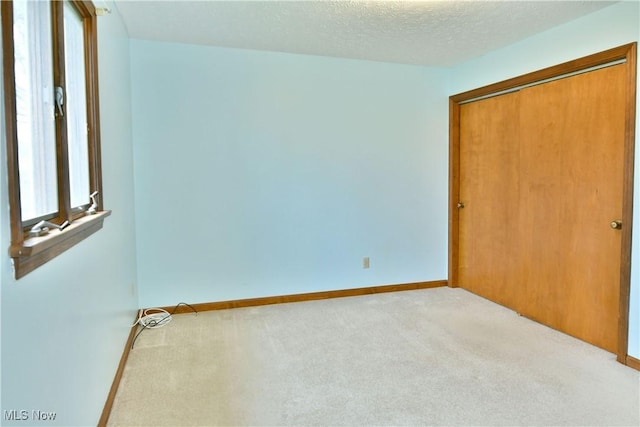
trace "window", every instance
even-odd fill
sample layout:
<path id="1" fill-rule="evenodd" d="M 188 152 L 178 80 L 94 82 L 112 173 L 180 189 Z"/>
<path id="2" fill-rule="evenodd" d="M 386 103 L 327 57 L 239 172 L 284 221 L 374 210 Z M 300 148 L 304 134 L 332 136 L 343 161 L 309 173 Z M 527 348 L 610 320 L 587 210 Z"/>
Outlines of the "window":
<path id="1" fill-rule="evenodd" d="M 1 2 L 7 154 L 12 242 L 9 251 L 14 263 L 16 278 L 23 276 L 100 229 L 104 218 L 111 213 L 103 210 L 102 201 L 98 100 L 96 10 L 91 1 L 49 1 L 16 0 Z"/>

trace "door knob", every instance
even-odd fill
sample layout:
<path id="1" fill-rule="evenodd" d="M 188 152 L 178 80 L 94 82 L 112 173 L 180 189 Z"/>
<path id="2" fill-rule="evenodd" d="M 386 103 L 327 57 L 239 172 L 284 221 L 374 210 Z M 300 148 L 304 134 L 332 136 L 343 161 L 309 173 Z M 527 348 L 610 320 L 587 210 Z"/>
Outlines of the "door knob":
<path id="1" fill-rule="evenodd" d="M 615 220 L 611 222 L 610 225 L 612 229 L 621 229 L 622 227 L 622 222 L 617 220 Z"/>
<path id="2" fill-rule="evenodd" d="M 458 202 L 457 207 L 460 209 L 464 208 L 465 206 L 463 202 Z"/>

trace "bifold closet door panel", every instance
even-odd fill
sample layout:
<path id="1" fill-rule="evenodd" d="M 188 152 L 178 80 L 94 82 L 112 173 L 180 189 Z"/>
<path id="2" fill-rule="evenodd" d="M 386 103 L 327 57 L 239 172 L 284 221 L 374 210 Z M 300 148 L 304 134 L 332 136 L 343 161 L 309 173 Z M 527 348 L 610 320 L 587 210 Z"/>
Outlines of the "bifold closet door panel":
<path id="1" fill-rule="evenodd" d="M 518 241 L 519 159 L 519 127 L 518 123 L 519 93 L 514 93 L 460 105 L 460 201 L 465 205 L 459 209 L 459 263 L 458 280 L 461 287 L 503 305 L 514 308 L 521 290 L 517 276 L 521 259 Z"/>
<path id="2" fill-rule="evenodd" d="M 523 298 L 518 310 L 524 315 L 612 352 L 617 351 L 621 249 L 621 232 L 610 225 L 621 218 L 623 194 L 623 165 L 625 121 L 625 89 L 626 69 L 624 65 L 617 65 L 524 89 L 520 93 L 520 144 L 519 179 L 520 233 L 519 256 L 524 259 L 518 279 L 523 281 Z"/>

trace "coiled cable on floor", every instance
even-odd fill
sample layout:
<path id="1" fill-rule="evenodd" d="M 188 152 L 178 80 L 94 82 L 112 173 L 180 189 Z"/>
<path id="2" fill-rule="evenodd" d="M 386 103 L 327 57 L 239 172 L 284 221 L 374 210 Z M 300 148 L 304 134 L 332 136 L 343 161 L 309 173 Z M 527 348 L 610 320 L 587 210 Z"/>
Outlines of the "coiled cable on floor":
<path id="1" fill-rule="evenodd" d="M 137 333 L 134 338 L 131 345 L 131 349 L 133 349 L 135 343 L 140 334 L 147 329 L 154 329 L 162 327 L 168 324 L 172 320 L 172 316 L 181 305 L 188 306 L 197 316 L 198 312 L 192 305 L 180 301 L 173 309 L 170 313 L 163 309 L 159 308 L 140 309 L 138 313 L 138 317 L 136 321 L 131 327 L 138 325 L 143 327 Z"/>
<path id="2" fill-rule="evenodd" d="M 132 327 L 138 324 L 146 328 L 152 329 L 157 328 L 164 326 L 170 322 L 172 318 L 168 311 L 160 308 L 151 308 L 147 309 L 140 309 L 137 321 L 132 325 Z"/>

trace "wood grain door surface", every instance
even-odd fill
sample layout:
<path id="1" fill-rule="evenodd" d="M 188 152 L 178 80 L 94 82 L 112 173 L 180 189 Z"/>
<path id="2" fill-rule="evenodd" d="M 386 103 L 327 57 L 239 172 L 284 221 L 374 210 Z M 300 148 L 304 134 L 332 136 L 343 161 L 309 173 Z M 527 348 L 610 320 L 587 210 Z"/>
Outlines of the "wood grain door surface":
<path id="1" fill-rule="evenodd" d="M 617 352 L 621 250 L 621 232 L 609 225 L 622 217 L 626 68 L 621 64 L 522 89 L 516 92 L 465 104 L 460 107 L 460 198 L 464 205 L 459 214 L 459 284 L 464 288 L 515 310 L 523 315 L 612 352 Z"/>

